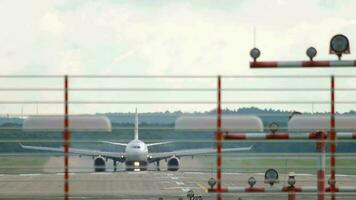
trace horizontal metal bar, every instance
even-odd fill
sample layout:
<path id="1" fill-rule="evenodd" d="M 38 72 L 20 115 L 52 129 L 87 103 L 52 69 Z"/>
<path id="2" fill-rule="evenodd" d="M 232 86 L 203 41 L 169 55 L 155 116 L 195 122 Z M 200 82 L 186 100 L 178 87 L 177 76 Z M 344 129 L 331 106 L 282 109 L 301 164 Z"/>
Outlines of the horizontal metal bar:
<path id="1" fill-rule="evenodd" d="M 251 188 L 251 187 L 230 186 L 229 187 L 223 188 L 221 192 L 238 193 L 266 193 L 287 193 L 291 192 L 287 189 L 289 187 L 283 186 L 285 187 L 280 186 L 264 187 L 255 187 Z M 302 187 L 296 186 L 295 190 L 292 191 L 299 193 L 316 193 L 318 189 L 314 186 L 304 186 Z M 334 192 L 351 193 L 356 193 L 356 187 L 348 187 L 342 186 L 344 187 L 337 187 L 336 191 Z M 217 192 L 217 190 L 215 189 L 209 189 L 208 192 Z M 325 188 L 326 193 L 330 192 L 330 188 Z"/>
<path id="2" fill-rule="evenodd" d="M 216 104 L 216 102 L 214 101 L 70 101 L 67 103 L 72 104 Z M 330 104 L 330 101 L 300 101 L 296 102 L 290 101 L 225 101 L 221 103 L 224 104 Z M 0 104 L 62 104 L 65 102 L 61 101 L 0 101 Z M 337 104 L 356 104 L 356 101 L 338 101 L 334 103 Z"/>
<path id="3" fill-rule="evenodd" d="M 202 111 L 201 113 L 197 113 L 197 114 L 186 112 L 182 112 L 181 114 L 167 113 L 160 112 L 154 113 L 140 113 L 140 117 L 170 117 L 193 116 L 216 116 L 216 114 L 211 114 L 210 112 L 206 112 Z M 56 113 L 51 113 L 47 114 L 43 113 L 27 113 L 23 114 L 19 113 L 1 113 L 0 116 L 5 118 L 18 117 L 25 118 L 29 116 L 37 116 L 56 117 L 60 117 L 65 115 L 61 113 L 54 114 Z M 223 114 L 227 116 L 233 115 L 237 115 L 267 117 L 271 117 L 282 116 L 289 117 L 292 113 L 293 112 L 277 113 L 263 113 L 251 114 L 229 113 L 232 111 L 227 110 L 223 110 L 222 113 Z M 103 113 L 72 113 L 74 114 L 70 114 L 67 116 L 89 115 L 94 115 L 92 116 L 101 115 L 106 116 L 111 117 L 109 116 L 128 117 L 134 117 L 136 113 L 115 113 L 111 114 Z M 356 116 L 355 114 L 335 114 L 335 116 Z M 318 116 L 325 116 L 329 117 L 330 113 L 325 112 L 324 114 L 318 114 Z M 308 112 L 302 113 L 306 115 L 311 115 L 315 113 Z M 262 110 L 262 112 L 268 112 L 263 110 Z M 278 128 L 282 128 L 284 127 L 280 127 Z"/>
<path id="4" fill-rule="evenodd" d="M 64 78 L 64 75 L 0 75 L 0 78 Z"/>
<path id="5" fill-rule="evenodd" d="M 226 133 L 225 135 L 224 133 L 224 138 L 228 140 L 248 140 L 246 139 L 253 140 L 301 140 L 310 139 L 314 140 L 319 138 L 320 137 L 327 137 L 327 135 L 326 134 L 306 133 L 297 133 L 293 134 L 289 133 Z M 347 139 L 356 139 L 356 133 L 350 133 L 336 133 L 336 137 L 338 138 Z"/>
<path id="6" fill-rule="evenodd" d="M 198 78 L 217 78 L 217 75 L 70 75 L 69 78 L 189 78 L 193 79 Z"/>
<path id="7" fill-rule="evenodd" d="M 271 68 L 310 68 L 323 67 L 327 68 L 336 67 L 355 67 L 356 65 L 356 60 L 321 60 L 319 61 L 258 61 L 250 62 L 250 68 L 258 69 Z"/>
<path id="8" fill-rule="evenodd" d="M 68 75 L 68 78 L 194 78 L 192 79 L 199 78 L 216 78 L 219 76 L 217 75 Z M 330 78 L 330 75 L 219 75 L 223 78 Z M 38 75 L 0 75 L 0 78 L 64 78 L 64 75 L 42 75 L 36 74 Z M 356 76 L 354 75 L 337 75 L 336 78 L 355 78 Z"/>
<path id="9" fill-rule="evenodd" d="M 111 91 L 140 92 L 146 92 L 155 91 L 159 92 L 166 91 L 187 91 L 185 92 L 194 91 L 199 91 L 206 92 L 210 91 L 215 92 L 217 88 L 71 88 L 67 91 L 79 91 L 77 92 L 84 91 Z M 318 91 L 322 92 L 325 91 L 330 92 L 332 89 L 327 88 L 222 88 L 221 91 L 242 91 L 247 92 L 252 91 L 250 92 L 257 91 L 265 91 L 274 92 L 272 91 L 281 92 L 297 92 L 314 91 Z M 0 88 L 0 91 L 14 92 L 23 91 L 64 91 L 64 88 Z M 334 91 L 356 91 L 356 88 L 335 88 Z"/>

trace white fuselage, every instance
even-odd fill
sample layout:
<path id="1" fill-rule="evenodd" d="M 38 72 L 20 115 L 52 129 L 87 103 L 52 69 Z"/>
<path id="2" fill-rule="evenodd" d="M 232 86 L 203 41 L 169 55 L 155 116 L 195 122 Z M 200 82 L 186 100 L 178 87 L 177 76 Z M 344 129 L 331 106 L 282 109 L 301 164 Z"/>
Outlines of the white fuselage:
<path id="1" fill-rule="evenodd" d="M 125 149 L 126 161 L 127 162 L 136 162 L 134 161 L 146 162 L 147 164 L 148 149 L 146 144 L 142 141 L 138 139 L 134 139 L 128 143 Z"/>

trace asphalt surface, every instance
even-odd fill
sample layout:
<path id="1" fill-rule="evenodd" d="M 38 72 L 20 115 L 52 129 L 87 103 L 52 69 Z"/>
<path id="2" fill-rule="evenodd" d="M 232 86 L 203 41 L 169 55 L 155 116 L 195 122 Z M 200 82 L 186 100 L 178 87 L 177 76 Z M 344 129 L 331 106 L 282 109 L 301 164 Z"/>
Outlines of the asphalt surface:
<path id="1" fill-rule="evenodd" d="M 78 198 L 99 199 L 157 199 L 162 196 L 165 199 L 178 199 L 178 197 L 185 197 L 188 190 L 193 190 L 196 194 L 204 197 L 204 199 L 214 199 L 215 194 L 206 194 L 207 180 L 214 175 L 213 173 L 191 172 L 170 172 L 164 171 L 158 172 L 154 171 L 134 172 L 127 172 L 122 171 L 118 172 L 88 173 L 70 173 L 70 196 L 74 199 Z M 63 173 L 56 173 L 54 174 L 26 174 L 8 175 L 4 174 L 0 175 L 0 199 L 7 199 L 11 198 L 16 199 L 48 199 L 60 198 L 63 194 Z M 230 173 L 228 174 L 223 174 L 223 186 L 247 186 L 246 180 L 251 176 L 256 177 L 258 186 L 263 186 L 263 174 L 248 174 Z M 315 177 L 311 175 L 301 174 L 297 179 L 299 185 L 315 185 Z M 261 195 L 252 194 L 248 195 L 244 194 L 230 194 L 224 196 L 228 199 L 238 199 L 238 197 L 245 199 L 258 199 Z M 356 176 L 346 176 L 342 177 L 338 177 L 339 185 L 349 185 L 356 182 Z M 276 195 L 268 199 L 286 199 L 286 195 Z M 307 195 L 303 195 L 305 200 L 308 196 L 312 199 L 316 196 Z M 278 185 L 285 185 L 283 181 Z"/>
<path id="2" fill-rule="evenodd" d="M 122 170 L 115 172 L 110 171 L 99 173 L 93 173 L 89 167 L 84 170 L 78 170 L 81 168 L 75 168 L 70 175 L 70 195 L 71 199 L 157 199 L 162 196 L 165 199 L 177 199 L 180 197 L 186 198 L 187 191 L 191 190 L 205 199 L 215 199 L 216 195 L 205 192 L 208 186 L 207 182 L 211 177 L 215 177 L 215 172 L 210 172 L 188 171 L 183 169 L 177 172 L 169 172 L 165 170 L 159 171 L 127 172 Z M 0 199 L 63 199 L 63 186 L 64 178 L 63 173 L 57 171 L 62 167 L 61 158 L 52 158 L 44 167 L 43 173 L 5 174 L 0 174 Z M 223 186 L 247 186 L 247 179 L 252 176 L 256 178 L 257 182 L 256 186 L 267 186 L 263 183 L 264 177 L 264 173 L 223 173 Z M 277 194 L 272 196 L 264 194 L 224 194 L 224 199 L 239 199 L 248 200 L 271 199 L 287 199 L 287 194 Z M 316 177 L 311 174 L 296 174 L 297 185 L 310 186 L 316 186 Z M 352 186 L 356 185 L 356 176 L 339 175 L 337 178 L 339 186 Z M 78 167 L 82 164 L 93 164 L 88 160 L 78 159 L 73 160 L 72 165 Z M 344 194 L 337 196 L 341 199 L 347 200 L 356 199 L 356 194 Z M 304 194 L 298 194 L 297 199 L 316 199 L 316 195 Z M 287 176 L 281 173 L 279 186 L 287 185 Z M 193 167 L 197 164 L 193 160 L 188 159 L 183 161 L 187 167 L 191 163 Z"/>

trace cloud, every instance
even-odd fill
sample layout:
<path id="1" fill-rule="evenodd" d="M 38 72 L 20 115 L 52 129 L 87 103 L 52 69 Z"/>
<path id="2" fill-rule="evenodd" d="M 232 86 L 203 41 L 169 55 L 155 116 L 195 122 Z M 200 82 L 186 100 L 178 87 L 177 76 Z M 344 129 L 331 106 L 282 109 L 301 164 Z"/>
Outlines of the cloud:
<path id="1" fill-rule="evenodd" d="M 118 64 L 124 60 L 131 56 L 135 53 L 135 50 L 130 50 L 120 55 L 116 58 L 113 60 L 113 64 Z"/>
<path id="2" fill-rule="evenodd" d="M 63 33 L 63 29 L 64 25 L 63 24 L 56 13 L 52 12 L 47 12 L 42 18 L 40 22 L 40 28 L 41 30 L 55 35 L 59 35 Z"/>
<path id="3" fill-rule="evenodd" d="M 238 5 L 228 6 L 216 6 L 217 2 L 212 1 L 202 4 L 186 1 L 170 1 L 166 3 L 148 5 L 139 1 L 130 1 L 119 3 L 108 1 L 67 1 L 63 3 L 54 2 L 41 4 L 28 3 L 25 10 L 9 3 L 0 8 L 0 21 L 3 25 L 3 30 L 0 34 L 0 66 L 10 66 L 3 69 L 4 74 L 19 74 L 39 72 L 45 74 L 97 74 L 108 73 L 112 74 L 177 75 L 243 75 L 248 74 L 255 75 L 352 74 L 356 73 L 347 69 L 309 70 L 250 70 L 248 66 L 250 59 L 248 54 L 253 45 L 253 26 L 257 29 L 257 45 L 262 51 L 261 60 L 295 60 L 306 59 L 305 51 L 308 46 L 315 46 L 318 50 L 318 59 L 330 59 L 336 57 L 328 55 L 328 44 L 332 34 L 343 32 L 350 38 L 353 52 L 353 40 L 356 36 L 355 26 L 356 22 L 353 9 L 356 5 L 356 2 L 348 2 L 342 5 L 337 5 L 330 1 L 323 5 L 319 0 L 301 1 L 291 1 L 281 0 L 265 2 L 258 0 L 239 1 Z M 161 80 L 156 82 L 160 87 L 207 87 L 206 82 L 200 82 L 193 85 L 189 81 Z M 243 85 L 258 86 L 257 80 L 246 80 Z M 294 86 L 293 82 L 284 84 L 285 88 Z M 263 86 L 272 87 L 272 83 L 267 82 Z M 207 85 L 215 88 L 215 81 Z"/>
<path id="4" fill-rule="evenodd" d="M 53 74 L 85 74 L 86 72 L 85 67 L 82 62 L 81 55 L 81 51 L 77 49 L 78 50 L 72 50 L 66 51 L 61 54 L 59 59 L 58 62 L 58 68 L 56 67 L 52 68 L 53 70 Z"/>

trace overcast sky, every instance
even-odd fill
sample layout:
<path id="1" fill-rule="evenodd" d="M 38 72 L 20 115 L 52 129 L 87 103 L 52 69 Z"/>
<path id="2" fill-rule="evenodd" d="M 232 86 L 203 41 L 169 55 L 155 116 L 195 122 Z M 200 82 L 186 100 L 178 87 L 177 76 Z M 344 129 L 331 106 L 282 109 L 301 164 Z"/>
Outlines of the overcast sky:
<path id="1" fill-rule="evenodd" d="M 351 53 L 353 53 L 353 41 L 356 41 L 356 17 L 354 13 L 356 1 L 350 0 L 271 0 L 267 1 L 255 0 L 208 0 L 194 1 L 142 0 L 138 1 L 102 0 L 93 1 L 83 0 L 52 1 L 47 0 L 0 0 L 0 65 L 2 74 L 44 74 L 59 75 L 98 74 L 102 75 L 115 74 L 158 75 L 244 75 L 248 74 L 263 75 L 299 75 L 304 74 L 311 75 L 330 74 L 356 75 L 356 71 L 352 68 L 334 69 L 250 70 L 248 66 L 250 49 L 254 46 L 253 30 L 256 29 L 256 46 L 262 50 L 261 60 L 306 60 L 305 51 L 308 46 L 315 46 L 318 51 L 317 59 L 335 59 L 328 51 L 329 40 L 334 34 L 342 33 L 349 37 L 351 44 Z M 188 85 L 185 81 L 164 80 L 155 82 L 157 87 L 183 87 Z M 197 87 L 215 87 L 215 82 L 208 84 L 196 84 Z M 256 86 L 256 80 L 248 80 L 249 86 Z M 99 86 L 98 82 L 93 81 L 86 86 Z M 352 59 L 354 54 L 344 56 L 344 59 Z M 352 81 L 346 81 L 344 85 L 353 86 Z M 284 86 L 295 86 L 291 82 L 282 84 Z M 311 86 L 304 82 L 297 86 Z M 40 97 L 48 97 L 49 95 L 41 93 Z M 99 82 L 103 85 L 107 86 L 112 84 Z M 299 97 L 300 93 L 290 97 Z M 0 82 L 5 85 L 10 82 Z M 135 99 L 140 97 L 133 95 Z"/>

